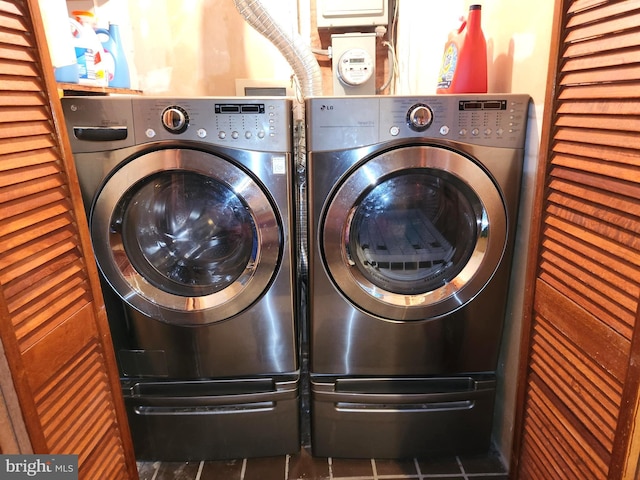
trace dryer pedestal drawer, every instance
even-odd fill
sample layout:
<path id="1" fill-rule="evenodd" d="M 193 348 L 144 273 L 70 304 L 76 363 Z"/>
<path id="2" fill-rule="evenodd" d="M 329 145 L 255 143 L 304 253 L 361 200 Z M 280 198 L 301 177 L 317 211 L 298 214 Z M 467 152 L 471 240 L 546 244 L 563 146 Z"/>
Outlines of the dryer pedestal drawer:
<path id="1" fill-rule="evenodd" d="M 298 452 L 300 447 L 299 410 L 299 395 L 297 381 L 284 384 L 274 383 L 271 390 L 265 388 L 265 381 L 229 382 L 204 381 L 196 382 L 139 383 L 137 387 L 126 389 L 124 398 L 131 428 L 135 452 L 137 460 L 190 461 L 214 460 L 283 455 Z M 140 390 L 146 395 L 137 395 Z"/>
<path id="2" fill-rule="evenodd" d="M 485 452 L 489 449 L 495 393 L 495 381 L 490 379 L 477 381 L 473 379 L 405 379 L 356 379 L 353 384 L 341 387 L 339 381 L 332 385 L 326 383 L 312 382 L 312 443 L 314 455 L 322 457 L 367 458 L 405 458 Z M 446 391 L 447 384 L 451 385 L 451 391 Z"/>

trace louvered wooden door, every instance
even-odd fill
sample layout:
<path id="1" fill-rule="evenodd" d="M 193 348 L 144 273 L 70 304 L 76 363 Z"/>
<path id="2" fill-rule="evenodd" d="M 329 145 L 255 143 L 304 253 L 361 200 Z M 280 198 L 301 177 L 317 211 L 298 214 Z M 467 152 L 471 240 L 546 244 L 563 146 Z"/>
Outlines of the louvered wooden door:
<path id="1" fill-rule="evenodd" d="M 35 453 L 59 453 L 78 454 L 80 478 L 91 480 L 134 479 L 137 473 L 105 314 L 68 141 L 62 134 L 62 113 L 50 65 L 36 0 L 0 1 L 0 334 L 30 442 Z"/>
<path id="2" fill-rule="evenodd" d="M 638 391 L 640 376 L 640 335 L 638 331 L 640 295 L 640 1 L 558 0 L 542 141 L 535 214 L 537 243 L 529 258 L 529 310 L 525 314 L 523 356 L 516 441 L 512 470 L 520 479 L 638 479 Z"/>

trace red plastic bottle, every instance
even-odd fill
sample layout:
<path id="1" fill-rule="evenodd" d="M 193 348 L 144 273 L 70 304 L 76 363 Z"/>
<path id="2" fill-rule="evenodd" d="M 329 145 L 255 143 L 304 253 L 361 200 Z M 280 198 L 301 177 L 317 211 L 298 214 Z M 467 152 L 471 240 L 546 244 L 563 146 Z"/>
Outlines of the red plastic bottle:
<path id="1" fill-rule="evenodd" d="M 451 36 L 445 47 L 442 65 L 439 75 L 436 93 L 440 94 L 453 93 L 487 93 L 487 64 L 486 41 L 481 26 L 481 5 L 471 5 L 466 23 L 462 25 L 457 35 Z"/>

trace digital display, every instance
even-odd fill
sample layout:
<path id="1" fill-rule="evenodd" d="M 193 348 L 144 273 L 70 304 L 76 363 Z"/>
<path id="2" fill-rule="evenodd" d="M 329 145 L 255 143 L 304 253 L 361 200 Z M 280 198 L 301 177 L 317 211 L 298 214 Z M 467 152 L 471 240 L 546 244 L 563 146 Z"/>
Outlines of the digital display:
<path id="1" fill-rule="evenodd" d="M 484 102 L 483 107 L 485 109 L 495 109 L 499 110 L 506 109 L 506 104 L 504 104 L 504 109 L 502 102 L 496 101 L 486 101 L 488 102 Z"/>
<path id="2" fill-rule="evenodd" d="M 464 102 L 464 110 L 481 110 L 482 108 L 482 103 L 480 102 Z"/>
<path id="3" fill-rule="evenodd" d="M 470 101 L 465 100 L 459 102 L 459 110 L 462 111 L 490 110 L 507 110 L 507 100 L 497 100 L 475 101 L 470 100 Z"/>
<path id="4" fill-rule="evenodd" d="M 361 57 L 359 58 L 352 58 L 349 60 L 351 64 L 352 63 L 364 63 L 365 61 L 365 59 Z"/>
<path id="5" fill-rule="evenodd" d="M 215 104 L 215 114 L 261 114 L 265 113 L 265 108 L 264 104 Z"/>

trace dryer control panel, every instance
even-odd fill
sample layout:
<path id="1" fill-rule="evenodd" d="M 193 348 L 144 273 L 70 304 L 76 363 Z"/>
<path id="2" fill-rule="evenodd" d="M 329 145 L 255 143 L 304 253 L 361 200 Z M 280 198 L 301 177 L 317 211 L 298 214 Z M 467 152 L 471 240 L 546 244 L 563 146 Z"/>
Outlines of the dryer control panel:
<path id="1" fill-rule="evenodd" d="M 306 109 L 309 127 L 313 133 L 309 138 L 309 149 L 315 151 L 348 149 L 415 137 L 426 139 L 459 142 L 498 148 L 524 148 L 529 101 L 529 95 L 507 94 L 498 95 L 488 94 L 470 95 L 438 95 L 426 97 L 395 96 L 319 97 L 309 99 Z"/>

